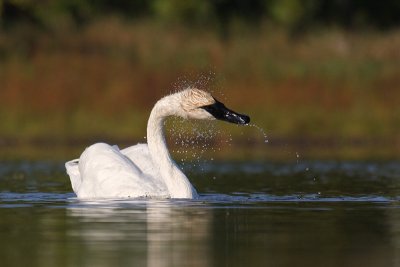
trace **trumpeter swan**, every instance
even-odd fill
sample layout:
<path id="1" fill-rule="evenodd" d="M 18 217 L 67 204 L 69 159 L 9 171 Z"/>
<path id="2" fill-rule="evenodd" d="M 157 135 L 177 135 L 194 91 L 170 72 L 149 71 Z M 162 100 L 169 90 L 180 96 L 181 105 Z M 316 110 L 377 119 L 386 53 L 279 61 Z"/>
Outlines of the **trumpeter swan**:
<path id="1" fill-rule="evenodd" d="M 210 93 L 196 88 L 189 88 L 182 91 L 166 96 L 158 101 L 152 109 L 147 126 L 147 138 L 148 144 L 139 144 L 122 150 L 104 143 L 97 143 L 85 149 L 79 159 L 70 161 L 65 164 L 67 172 L 70 177 L 73 190 L 78 198 L 122 198 L 135 197 L 170 198 L 196 198 L 198 194 L 185 175 L 179 168 L 171 157 L 168 151 L 164 135 L 163 126 L 165 118 L 169 116 L 177 116 L 189 119 L 197 119 L 210 120 L 217 119 L 239 124 L 248 124 L 250 120 L 248 116 L 240 114 L 226 108 L 223 104 L 212 97 Z"/>

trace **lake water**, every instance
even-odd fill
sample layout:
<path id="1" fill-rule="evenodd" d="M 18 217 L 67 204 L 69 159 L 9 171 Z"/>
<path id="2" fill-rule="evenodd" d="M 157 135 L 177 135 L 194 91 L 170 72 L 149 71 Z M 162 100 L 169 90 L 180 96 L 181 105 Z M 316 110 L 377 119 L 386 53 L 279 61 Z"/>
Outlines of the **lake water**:
<path id="1" fill-rule="evenodd" d="M 189 167 L 186 172 L 202 197 L 197 200 L 128 200 L 82 201 L 77 200 L 71 190 L 62 162 L 0 162 L 0 252 L 1 266 L 189 266 L 400 266 L 400 162 L 304 162 L 282 163 L 242 162 L 215 162 Z"/>

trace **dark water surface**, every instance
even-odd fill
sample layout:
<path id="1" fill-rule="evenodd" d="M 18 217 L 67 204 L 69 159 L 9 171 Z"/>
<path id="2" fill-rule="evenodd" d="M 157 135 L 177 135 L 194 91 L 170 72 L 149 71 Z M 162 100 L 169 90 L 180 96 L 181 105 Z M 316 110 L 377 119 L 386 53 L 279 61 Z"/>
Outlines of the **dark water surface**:
<path id="1" fill-rule="evenodd" d="M 41 162 L 0 162 L 0 266 L 216 266 L 400 266 L 400 162 L 373 163 L 369 162 L 310 162 L 279 164 L 248 162 L 213 163 L 190 168 L 186 172 L 202 196 L 197 200 L 130 200 L 78 201 L 71 191 L 68 178 L 64 173 L 63 163 Z"/>

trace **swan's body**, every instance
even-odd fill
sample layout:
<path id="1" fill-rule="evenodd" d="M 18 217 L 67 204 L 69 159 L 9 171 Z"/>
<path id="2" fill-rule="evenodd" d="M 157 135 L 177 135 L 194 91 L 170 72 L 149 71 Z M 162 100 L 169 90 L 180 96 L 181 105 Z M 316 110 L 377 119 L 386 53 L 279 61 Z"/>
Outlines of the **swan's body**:
<path id="1" fill-rule="evenodd" d="M 245 124 L 249 122 L 249 117 L 235 113 L 216 100 L 207 92 L 197 89 L 190 88 L 165 97 L 158 101 L 153 108 L 148 121 L 147 132 L 148 144 L 140 144 L 121 150 L 117 147 L 101 143 L 94 144 L 86 149 L 82 154 L 79 160 L 73 160 L 66 163 L 66 168 L 71 180 L 72 187 L 78 198 L 116 198 L 139 197 L 166 198 L 196 198 L 198 194 L 187 178 L 170 156 L 166 144 L 163 131 L 164 119 L 169 116 L 179 116 L 184 118 L 203 119 L 220 119 L 240 124 Z"/>

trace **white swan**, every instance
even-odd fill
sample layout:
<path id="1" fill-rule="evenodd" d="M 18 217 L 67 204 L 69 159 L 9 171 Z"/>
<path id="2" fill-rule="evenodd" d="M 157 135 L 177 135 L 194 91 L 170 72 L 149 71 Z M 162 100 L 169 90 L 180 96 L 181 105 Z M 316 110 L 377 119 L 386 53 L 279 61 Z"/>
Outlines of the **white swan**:
<path id="1" fill-rule="evenodd" d="M 151 112 L 147 127 L 147 136 L 148 144 L 140 144 L 121 150 L 117 147 L 102 143 L 98 143 L 86 148 L 78 160 L 72 160 L 65 164 L 67 172 L 70 177 L 73 190 L 78 198 L 122 198 L 135 197 L 170 198 L 196 198 L 198 194 L 187 178 L 172 159 L 167 148 L 164 135 L 163 126 L 165 118 L 169 116 L 178 116 L 189 119 L 201 119 L 208 120 L 219 119 L 238 124 L 248 124 L 250 120 L 248 116 L 239 114 L 231 111 L 205 91 L 194 88 L 189 88 L 182 91 L 164 97 L 157 102 Z"/>

